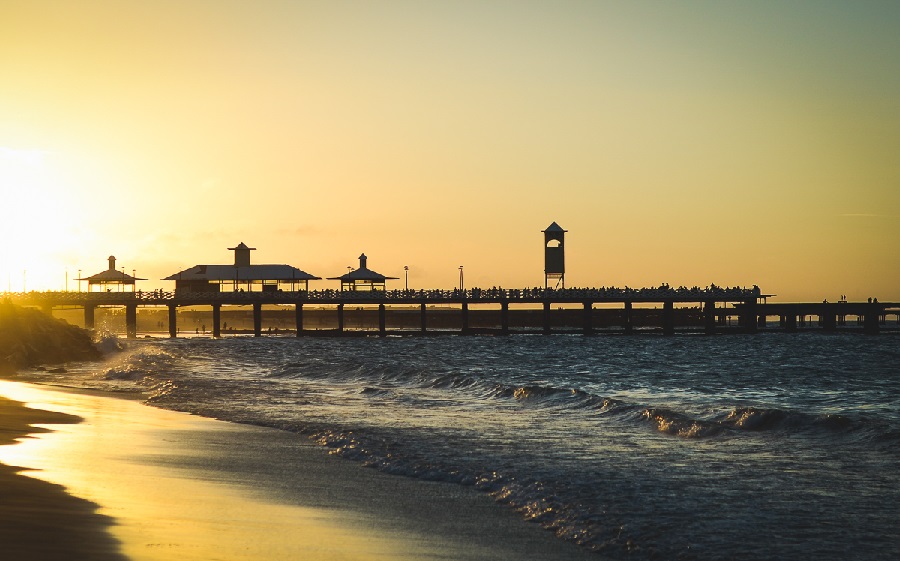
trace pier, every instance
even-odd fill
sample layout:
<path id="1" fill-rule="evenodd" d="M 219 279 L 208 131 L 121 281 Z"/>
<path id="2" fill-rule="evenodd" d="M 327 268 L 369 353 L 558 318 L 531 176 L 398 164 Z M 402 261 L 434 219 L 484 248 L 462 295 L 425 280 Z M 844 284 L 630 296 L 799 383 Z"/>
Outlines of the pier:
<path id="1" fill-rule="evenodd" d="M 201 309 L 211 313 L 210 333 L 214 338 L 223 336 L 222 311 L 252 310 L 252 329 L 237 332 L 263 336 L 263 307 L 291 314 L 292 331 L 298 336 L 320 336 L 476 334 L 553 333 L 612 334 L 697 332 L 706 334 L 817 330 L 822 332 L 851 331 L 873 334 L 900 330 L 900 302 L 768 303 L 759 289 L 725 288 L 690 289 L 662 287 L 654 288 L 566 288 L 417 290 L 212 292 L 45 292 L 7 293 L 2 296 L 19 305 L 37 307 L 51 314 L 53 310 L 82 308 L 84 327 L 95 328 L 95 311 L 105 307 L 124 311 L 127 338 L 137 337 L 138 309 L 166 311 L 165 327 L 170 337 L 179 336 L 178 309 Z"/>

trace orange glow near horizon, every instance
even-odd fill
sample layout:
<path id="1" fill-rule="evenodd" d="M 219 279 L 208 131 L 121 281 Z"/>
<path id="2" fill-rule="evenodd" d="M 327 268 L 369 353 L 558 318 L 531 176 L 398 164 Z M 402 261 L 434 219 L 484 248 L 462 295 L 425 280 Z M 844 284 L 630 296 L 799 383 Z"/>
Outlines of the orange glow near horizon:
<path id="1" fill-rule="evenodd" d="M 62 290 L 68 279 L 103 271 L 107 255 L 148 280 L 139 289 L 173 288 L 161 278 L 193 265 L 230 263 L 228 248 L 241 241 L 258 248 L 253 263 L 287 263 L 324 278 L 339 275 L 365 251 L 375 272 L 402 278 L 408 265 L 410 289 L 455 287 L 460 263 L 465 266 L 467 286 L 527 287 L 543 284 L 542 230 L 554 220 L 567 229 L 566 286 L 757 285 L 782 300 L 900 299 L 900 160 L 900 58 L 900 5 L 872 3 L 812 5 L 672 5 L 657 2 L 451 5 L 390 1 L 373 4 L 269 1 L 259 4 L 189 0 L 176 6 L 87 0 L 76 5 L 7 1 L 0 27 L 0 63 L 5 73 L 0 99 L 0 242 L 0 290 Z M 338 288 L 334 282 L 316 281 L 309 288 Z"/>

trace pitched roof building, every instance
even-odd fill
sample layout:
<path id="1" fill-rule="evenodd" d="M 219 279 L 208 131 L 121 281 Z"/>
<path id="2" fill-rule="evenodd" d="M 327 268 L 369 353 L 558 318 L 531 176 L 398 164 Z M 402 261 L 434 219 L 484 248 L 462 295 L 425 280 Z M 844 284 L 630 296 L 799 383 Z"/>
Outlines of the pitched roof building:
<path id="1" fill-rule="evenodd" d="M 341 280 L 341 290 L 358 291 L 385 290 L 386 280 L 396 280 L 398 277 L 388 277 L 367 268 L 367 257 L 364 253 L 359 256 L 360 267 L 338 277 L 329 277 L 328 280 Z"/>
<path id="2" fill-rule="evenodd" d="M 297 268 L 283 264 L 264 264 L 254 265 L 250 263 L 250 251 L 255 250 L 242 242 L 235 247 L 227 249 L 234 251 L 234 263 L 230 265 L 197 265 L 166 277 L 161 280 L 174 280 L 176 284 L 176 292 L 220 292 L 229 290 L 236 291 L 254 291 L 273 292 L 284 289 L 292 291 L 308 290 L 308 281 L 322 279 Z"/>
<path id="3" fill-rule="evenodd" d="M 135 289 L 135 284 L 137 280 L 148 280 L 125 274 L 124 270 L 116 270 L 116 260 L 115 256 L 108 256 L 109 269 L 88 277 L 75 279 L 79 281 L 88 280 L 88 290 L 92 291 L 96 288 L 101 291 L 105 289 L 108 292 L 112 291 L 111 287 L 115 287 L 117 291 L 127 291 L 129 288 L 132 293 Z"/>

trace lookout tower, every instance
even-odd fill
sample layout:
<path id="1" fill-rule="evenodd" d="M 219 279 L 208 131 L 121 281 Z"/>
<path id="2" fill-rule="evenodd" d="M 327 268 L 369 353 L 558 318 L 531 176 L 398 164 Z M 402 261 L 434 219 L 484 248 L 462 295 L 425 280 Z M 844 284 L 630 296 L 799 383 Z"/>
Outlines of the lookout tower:
<path id="1" fill-rule="evenodd" d="M 565 288 L 564 276 L 565 272 L 564 241 L 564 237 L 567 230 L 562 229 L 555 221 L 543 231 L 544 235 L 545 251 L 545 288 L 551 287 L 551 281 L 555 281 L 552 285 L 554 288 L 560 285 Z"/>

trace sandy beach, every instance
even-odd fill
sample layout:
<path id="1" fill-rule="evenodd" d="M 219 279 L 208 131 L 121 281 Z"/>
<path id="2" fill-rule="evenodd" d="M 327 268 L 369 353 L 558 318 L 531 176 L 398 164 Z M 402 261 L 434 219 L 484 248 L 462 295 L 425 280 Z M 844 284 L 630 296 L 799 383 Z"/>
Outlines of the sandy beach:
<path id="1" fill-rule="evenodd" d="M 597 558 L 504 508 L 471 488 L 386 475 L 330 455 L 301 436 L 283 431 L 234 424 L 149 407 L 136 400 L 76 393 L 60 389 L 5 381 L 0 386 L 0 439 L 0 485 L 5 499 L 0 504 L 4 548 L 19 559 L 248 560 L 254 559 L 461 560 L 564 559 Z M 38 433 L 13 445 L 7 445 L 26 432 Z M 19 475 L 9 466 L 22 466 Z M 27 429 L 29 423 L 43 428 Z"/>

